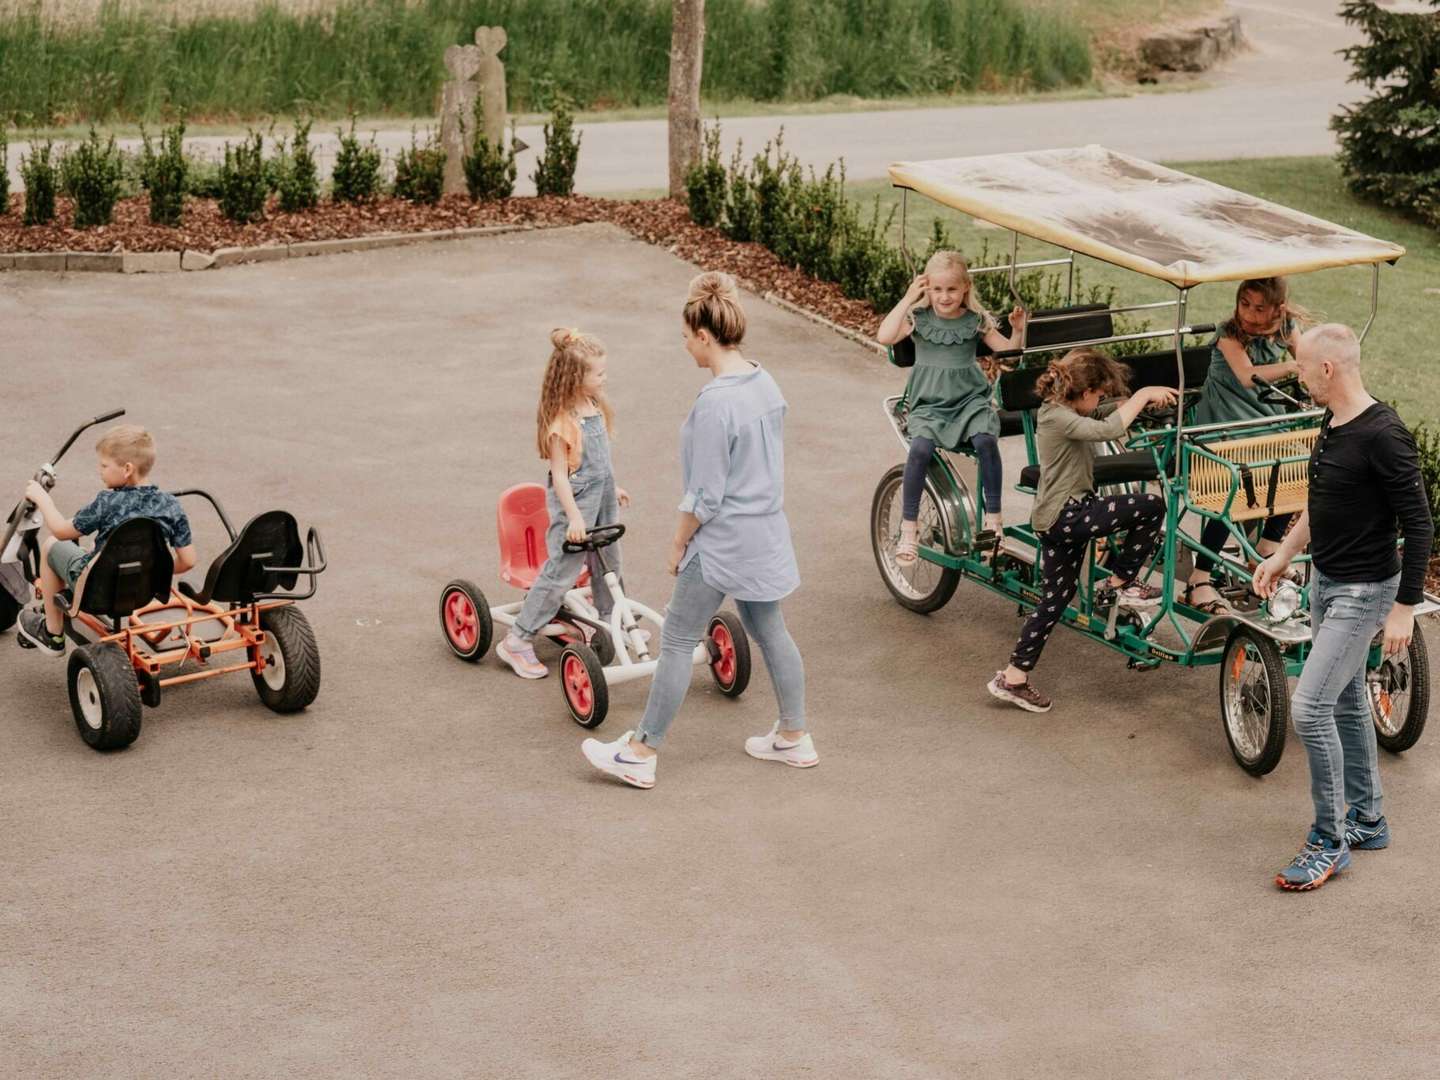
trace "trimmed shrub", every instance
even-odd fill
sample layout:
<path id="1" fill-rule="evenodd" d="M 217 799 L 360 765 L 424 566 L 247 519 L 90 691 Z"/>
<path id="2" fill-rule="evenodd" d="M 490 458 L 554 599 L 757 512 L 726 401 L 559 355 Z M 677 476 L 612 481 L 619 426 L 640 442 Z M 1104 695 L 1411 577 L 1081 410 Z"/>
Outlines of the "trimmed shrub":
<path id="1" fill-rule="evenodd" d="M 308 138 L 312 123 L 308 118 L 302 122 L 298 120 L 288 144 L 282 144 L 281 152 L 277 159 L 277 187 L 281 211 L 291 213 L 315 209 L 319 200 L 319 181 L 318 168 Z"/>
<path id="2" fill-rule="evenodd" d="M 263 151 L 263 135 L 252 131 L 248 137 L 236 146 L 226 143 L 224 149 L 224 160 L 219 169 L 220 209 L 225 218 L 238 224 L 246 224 L 263 217 L 266 198 L 269 190 Z"/>
<path id="3" fill-rule="evenodd" d="M 572 103 L 565 94 L 557 94 L 554 99 L 551 120 L 543 129 L 545 145 L 532 177 L 539 196 L 554 196 L 567 197 L 573 194 L 574 179 L 582 135 L 574 131 Z"/>
<path id="4" fill-rule="evenodd" d="M 332 199 L 337 202 L 361 203 L 372 200 L 380 194 L 382 185 L 382 153 L 372 137 L 368 144 L 362 144 L 355 134 L 355 119 L 352 115 L 349 132 L 344 133 L 337 129 L 339 147 L 332 175 Z"/>
<path id="5" fill-rule="evenodd" d="M 702 226 L 713 227 L 719 224 L 726 211 L 727 191 L 726 172 L 721 156 L 721 130 L 718 118 L 713 127 L 705 129 L 702 138 L 702 153 L 700 159 L 688 172 L 686 178 L 687 203 L 691 219 Z"/>
<path id="6" fill-rule="evenodd" d="M 114 205 L 120 197 L 123 177 L 123 165 L 113 135 L 103 142 L 92 126 L 87 139 L 65 153 L 60 162 L 61 188 L 75 203 L 74 224 L 77 229 L 108 225 L 112 221 Z"/>
<path id="7" fill-rule="evenodd" d="M 491 146 L 483 125 L 483 104 L 481 95 L 477 93 L 471 120 L 474 129 L 462 158 L 462 169 L 470 198 L 474 201 L 488 201 L 512 197 L 517 174 L 514 123 L 512 120 L 511 141 L 508 150 L 501 144 Z M 461 119 L 462 139 L 465 132 L 465 121 Z"/>
<path id="8" fill-rule="evenodd" d="M 418 144 L 413 130 L 409 149 L 402 148 L 397 156 L 394 192 L 396 196 L 418 204 L 433 205 L 438 203 L 443 193 L 446 152 L 439 144 L 433 132 L 429 133 L 424 144 Z"/>
<path id="9" fill-rule="evenodd" d="M 183 121 L 163 129 L 160 139 L 160 148 L 157 152 L 151 141 L 149 134 L 142 129 L 143 151 L 141 176 L 143 186 L 148 193 L 150 222 L 154 224 L 175 227 L 180 225 L 189 174 L 189 164 L 183 152 L 184 125 Z"/>
<path id="10" fill-rule="evenodd" d="M 23 221 L 26 226 L 44 225 L 54 221 L 56 196 L 59 180 L 58 171 L 53 159 L 53 143 L 47 139 L 42 146 L 32 142 L 29 154 L 21 157 L 20 170 L 25 191 Z"/>
<path id="11" fill-rule="evenodd" d="M 0 216 L 8 215 L 9 203 L 9 177 L 6 165 L 8 158 L 8 140 L 4 122 L 0 120 Z"/>
<path id="12" fill-rule="evenodd" d="M 1432 428 L 1428 423 L 1421 423 L 1415 427 L 1413 433 L 1418 447 L 1422 477 L 1428 498 L 1432 520 L 1440 523 L 1440 429 Z"/>

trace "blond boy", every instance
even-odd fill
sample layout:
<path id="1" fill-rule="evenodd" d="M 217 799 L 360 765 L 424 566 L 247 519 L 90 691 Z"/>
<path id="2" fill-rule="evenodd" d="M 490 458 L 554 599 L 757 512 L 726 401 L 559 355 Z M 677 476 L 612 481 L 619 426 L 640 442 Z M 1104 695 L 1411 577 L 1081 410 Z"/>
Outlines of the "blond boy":
<path id="1" fill-rule="evenodd" d="M 64 615 L 55 597 L 64 589 L 73 588 L 89 560 L 116 528 L 132 518 L 144 517 L 156 520 L 174 551 L 174 573 L 181 574 L 195 566 L 196 557 L 189 520 L 175 497 L 146 482 L 156 458 L 154 439 L 143 427 L 122 424 L 105 432 L 96 445 L 98 471 L 105 489 L 69 520 L 58 510 L 50 494 L 41 483 L 31 480 L 25 495 L 38 508 L 51 535 L 42 543 L 41 589 L 44 610 L 30 609 L 21 614 L 18 627 L 20 645 L 57 657 L 65 654 Z M 87 551 L 74 541 L 94 532 L 94 549 Z"/>

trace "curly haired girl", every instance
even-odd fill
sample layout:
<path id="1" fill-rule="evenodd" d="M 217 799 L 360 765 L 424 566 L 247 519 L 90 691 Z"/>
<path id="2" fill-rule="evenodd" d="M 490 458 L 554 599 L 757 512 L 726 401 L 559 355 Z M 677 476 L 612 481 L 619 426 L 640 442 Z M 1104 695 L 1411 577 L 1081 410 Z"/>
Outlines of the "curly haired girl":
<path id="1" fill-rule="evenodd" d="M 998 672 L 986 688 L 994 696 L 1032 712 L 1048 712 L 1052 703 L 1027 681 L 1056 623 L 1075 593 L 1087 544 L 1099 537 L 1125 531 L 1126 537 L 1113 545 L 1112 573 L 1102 587 L 1112 602 L 1130 608 L 1153 607 L 1161 592 L 1137 578 L 1154 547 L 1164 515 L 1164 502 L 1157 494 L 1117 494 L 1101 496 L 1094 491 L 1094 444 L 1119 439 L 1143 409 L 1153 404 L 1174 404 L 1178 393 L 1170 387 L 1145 387 L 1116 407 L 1101 408 L 1102 397 L 1123 395 L 1128 388 L 1123 367 L 1096 350 L 1080 348 L 1069 351 L 1039 378 L 1036 388 L 1044 400 L 1038 411 L 1036 433 L 1040 478 L 1031 519 L 1042 555 L 1041 598 L 1022 630 L 1007 668 Z"/>
<path id="2" fill-rule="evenodd" d="M 589 528 L 617 522 L 619 506 L 629 506 L 629 493 L 616 485 L 612 470 L 609 438 L 613 431 L 613 411 L 604 393 L 607 378 L 605 346 L 597 337 L 561 327 L 551 332 L 552 351 L 543 376 L 537 416 L 537 451 L 550 467 L 547 501 L 550 523 L 546 538 L 548 558 L 540 570 L 509 633 L 496 649 L 497 656 L 523 678 L 538 679 L 549 673 L 534 653 L 533 638 L 551 621 L 590 555 L 563 551 L 564 540 L 583 541 Z M 601 574 L 592 566 L 592 586 L 596 610 L 606 620 L 614 603 Z M 621 556 L 618 544 L 610 548 L 606 561 L 618 574 Z"/>

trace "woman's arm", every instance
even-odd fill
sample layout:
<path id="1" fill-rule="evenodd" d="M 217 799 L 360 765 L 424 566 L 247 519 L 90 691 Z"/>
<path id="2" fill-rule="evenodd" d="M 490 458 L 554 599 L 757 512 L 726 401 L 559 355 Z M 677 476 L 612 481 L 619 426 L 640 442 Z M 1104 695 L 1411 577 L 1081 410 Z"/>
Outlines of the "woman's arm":
<path id="1" fill-rule="evenodd" d="M 1298 365 L 1293 361 L 1286 361 L 1271 365 L 1264 365 L 1263 369 L 1253 364 L 1247 352 L 1234 338 L 1222 337 L 1218 343 L 1221 353 L 1240 385 L 1245 388 L 1254 388 L 1254 376 L 1258 371 L 1268 383 L 1298 374 Z"/>
<path id="2" fill-rule="evenodd" d="M 669 573 L 673 576 L 678 574 L 679 564 L 683 559 L 688 544 L 701 524 L 698 518 L 692 513 L 682 511 L 678 517 L 676 530 L 667 567 Z"/>
<path id="3" fill-rule="evenodd" d="M 583 541 L 587 533 L 587 525 L 576 503 L 569 479 L 568 446 L 559 435 L 551 434 L 549 441 L 549 455 L 552 485 L 558 499 L 567 516 L 566 539 L 575 542 Z"/>
<path id="4" fill-rule="evenodd" d="M 926 276 L 922 274 L 914 279 L 904 296 L 882 321 L 876 335 L 878 344 L 890 346 L 910 335 L 914 328 L 909 312 L 924 298 L 927 282 Z"/>

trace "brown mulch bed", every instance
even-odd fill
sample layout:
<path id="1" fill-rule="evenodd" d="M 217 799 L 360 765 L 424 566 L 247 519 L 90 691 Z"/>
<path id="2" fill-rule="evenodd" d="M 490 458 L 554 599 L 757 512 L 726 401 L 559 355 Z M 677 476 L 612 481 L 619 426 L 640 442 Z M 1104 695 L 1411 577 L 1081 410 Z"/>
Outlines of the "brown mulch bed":
<path id="1" fill-rule="evenodd" d="M 325 202 L 312 212 L 285 214 L 272 205 L 264 220 L 241 227 L 223 218 L 215 200 L 187 199 L 182 225 L 175 229 L 149 224 L 147 200 L 142 197 L 123 200 L 116 206 L 112 225 L 87 229 L 73 228 L 73 206 L 69 199 L 57 199 L 57 219 L 51 225 L 27 228 L 22 225 L 23 196 L 11 197 L 10 213 L 0 217 L 0 252 L 84 251 L 89 252 L 200 250 L 355 237 L 378 233 L 408 232 L 502 224 L 551 226 L 608 221 L 697 265 L 729 272 L 754 291 L 775 293 L 845 327 L 870 336 L 879 322 L 869 303 L 846 298 L 837 286 L 785 266 L 762 245 L 732 241 L 717 230 L 695 225 L 683 203 L 671 200 L 626 201 L 576 196 L 568 198 L 518 198 L 477 205 L 464 196 L 446 196 L 437 206 L 422 206 L 389 197 L 361 206 Z"/>

